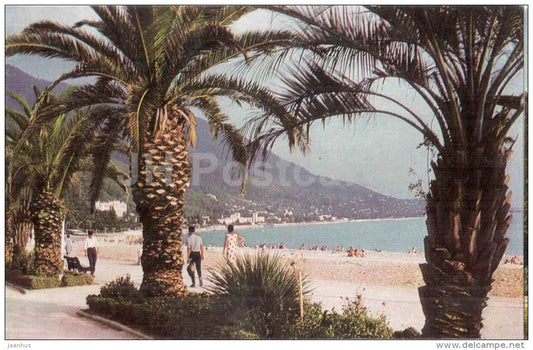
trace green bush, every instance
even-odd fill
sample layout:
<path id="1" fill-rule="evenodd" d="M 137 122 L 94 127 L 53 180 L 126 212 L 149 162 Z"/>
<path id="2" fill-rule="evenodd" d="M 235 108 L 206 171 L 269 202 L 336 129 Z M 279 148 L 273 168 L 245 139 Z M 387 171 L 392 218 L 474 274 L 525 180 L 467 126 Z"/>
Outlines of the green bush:
<path id="1" fill-rule="evenodd" d="M 101 288 L 100 295 L 105 298 L 135 298 L 140 297 L 140 293 L 130 276 L 128 276 L 119 278 L 114 281 L 107 283 Z"/>
<path id="2" fill-rule="evenodd" d="M 33 269 L 34 253 L 33 252 L 24 252 L 13 257 L 11 263 L 6 265 L 6 281 L 13 283 L 27 289 L 34 289 L 53 288 L 65 286 L 71 286 L 88 285 L 93 283 L 93 277 L 89 275 L 83 275 L 73 271 L 65 270 L 62 278 L 46 276 L 39 276 L 35 275 Z"/>
<path id="3" fill-rule="evenodd" d="M 34 251 L 29 252 L 25 251 L 21 253 L 13 256 L 13 258 L 9 264 L 6 264 L 6 271 L 10 271 L 11 275 L 33 275 L 33 269 L 32 269 L 34 258 Z"/>
<path id="4" fill-rule="evenodd" d="M 297 317 L 299 310 L 300 287 L 298 277 L 289 261 L 278 256 L 262 253 L 254 255 L 245 254 L 238 257 L 235 264 L 219 264 L 213 272 L 210 279 L 212 286 L 208 289 L 216 295 L 229 298 L 232 304 L 232 310 L 240 316 L 244 327 L 248 327 L 251 332 L 259 335 L 263 338 L 278 338 L 281 334 L 283 321 Z M 302 280 L 302 292 L 304 296 L 310 292 L 308 280 L 305 275 Z"/>
<path id="5" fill-rule="evenodd" d="M 240 330 L 240 326 L 231 315 L 230 303 L 225 299 L 203 293 L 201 294 L 194 294 L 184 297 L 176 297 L 127 299 L 122 297 L 114 298 L 92 295 L 87 297 L 87 303 L 91 311 L 120 322 L 140 329 L 161 339 L 253 339 L 258 337 L 248 332 Z"/>
<path id="6" fill-rule="evenodd" d="M 393 338 L 400 339 L 412 339 L 419 338 L 421 337 L 421 333 L 412 327 L 409 327 L 402 331 L 395 331 L 393 335 Z"/>
<path id="7" fill-rule="evenodd" d="M 306 304 L 304 318 L 295 322 L 286 324 L 283 328 L 285 332 L 282 337 L 293 339 L 350 339 L 363 338 L 374 339 L 391 338 L 393 333 L 391 328 L 388 325 L 385 316 L 372 317 L 362 303 L 359 297 L 344 306 L 342 313 L 323 311 L 320 303 Z"/>
<path id="8" fill-rule="evenodd" d="M 327 318 L 327 311 L 323 311 L 320 303 L 306 303 L 304 306 L 304 318 L 291 322 L 288 319 L 284 324 L 282 338 L 295 339 L 326 339 L 332 337 L 328 333 L 324 326 Z"/>
<path id="9" fill-rule="evenodd" d="M 90 285 L 94 283 L 94 281 L 93 276 L 92 276 L 88 274 L 83 274 L 73 271 L 71 271 L 65 270 L 61 280 L 61 286 L 64 287 L 77 286 Z"/>
<path id="10" fill-rule="evenodd" d="M 332 315 L 330 324 L 333 328 L 334 338 L 368 338 L 375 339 L 392 337 L 392 330 L 389 326 L 384 315 L 374 317 L 369 314 L 367 308 L 362 304 L 360 295 L 354 301 L 344 306 L 342 314 L 333 313 Z"/>
<path id="11" fill-rule="evenodd" d="M 61 286 L 61 280 L 57 277 L 35 276 L 19 276 L 15 278 L 14 283 L 24 288 L 31 289 L 39 289 L 52 288 L 56 288 Z"/>
<path id="12" fill-rule="evenodd" d="M 267 338 L 284 339 L 320 339 L 391 338 L 393 333 L 383 315 L 375 317 L 371 316 L 366 308 L 362 305 L 360 297 L 346 304 L 340 314 L 334 311 L 323 311 L 320 303 L 304 303 L 304 317 L 301 321 L 298 311 L 290 308 L 282 309 L 283 303 L 268 308 L 260 301 L 262 297 L 256 289 L 255 299 L 250 300 L 241 295 L 237 300 L 234 296 L 223 294 L 194 293 L 181 297 L 165 297 L 143 298 L 133 291 L 135 286 L 129 278 L 120 278 L 102 287 L 100 295 L 87 296 L 87 303 L 91 311 L 151 334 L 160 339 L 263 339 Z M 407 328 L 401 335 L 408 337 L 412 332 Z M 236 308 L 236 300 L 241 302 L 240 308 Z M 246 283 L 242 275 L 239 283 Z M 271 314 L 266 314 L 266 310 L 273 310 Z M 263 278 L 270 275 L 262 273 Z"/>

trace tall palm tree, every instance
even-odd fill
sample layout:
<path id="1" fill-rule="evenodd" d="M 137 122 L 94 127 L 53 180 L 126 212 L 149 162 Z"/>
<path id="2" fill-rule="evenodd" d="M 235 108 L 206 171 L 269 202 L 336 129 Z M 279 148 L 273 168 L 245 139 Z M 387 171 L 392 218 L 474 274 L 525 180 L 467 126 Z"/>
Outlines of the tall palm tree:
<path id="1" fill-rule="evenodd" d="M 356 10 L 351 7 L 280 7 L 269 8 L 290 16 L 300 23 L 298 43 L 313 45 L 312 53 L 306 55 L 306 64 L 290 67 L 292 75 L 283 79 L 286 90 L 279 95 L 293 115 L 291 124 L 263 117 L 250 119 L 254 149 L 271 144 L 282 135 L 297 135 L 302 127 L 332 117 L 342 117 L 349 122 L 358 115 L 389 116 L 403 120 L 422 134 L 428 144 L 437 151 L 436 161 L 432 162 L 433 176 L 427 197 L 427 222 L 428 234 L 424 242 L 427 263 L 421 266 L 426 285 L 419 290 L 426 321 L 423 331 L 424 337 L 441 338 L 478 338 L 482 327 L 482 311 L 485 306 L 493 275 L 509 243 L 505 235 L 511 221 L 508 181 L 505 171 L 514 141 L 507 136 L 512 125 L 523 114 L 525 97 L 522 91 L 511 95 L 508 88 L 511 83 L 522 78 L 524 61 L 524 9 L 517 6 L 468 7 L 368 7 Z M 398 97 L 386 95 L 382 88 L 390 81 L 399 82 L 406 91 L 412 91 L 426 108 L 423 114 Z M 291 147 L 295 145 L 296 137 L 289 137 Z M 434 131 L 432 119 L 439 128 Z"/>
<path id="2" fill-rule="evenodd" d="M 19 53 L 62 58 L 78 63 L 75 69 L 58 78 L 55 83 L 73 77 L 96 77 L 96 83 L 84 87 L 70 99 L 62 102 L 61 106 L 70 109 L 104 103 L 123 107 L 133 154 L 132 165 L 133 199 L 143 227 L 143 252 L 142 256 L 143 278 L 140 290 L 146 295 L 177 295 L 187 290 L 182 279 L 183 256 L 181 252 L 184 194 L 189 184 L 191 169 L 188 153 L 188 146 L 195 143 L 195 111 L 203 111 L 209 122 L 214 136 L 223 135 L 236 161 L 246 164 L 246 154 L 241 136 L 220 110 L 215 95 L 220 94 L 243 97 L 232 89 L 213 89 L 225 81 L 211 77 L 207 79 L 204 73 L 219 63 L 226 62 L 250 49 L 260 50 L 264 42 L 280 41 L 286 40 L 286 35 L 254 33 L 237 38 L 229 29 L 228 25 L 252 8 L 240 6 L 176 6 L 164 7 L 142 6 L 105 6 L 92 8 L 101 20 L 80 22 L 73 27 L 66 27 L 55 23 L 43 22 L 32 25 L 19 35 L 9 36 L 6 45 L 6 54 L 11 55 Z M 107 150 L 103 149 L 102 160 L 107 158 Z"/>
<path id="3" fill-rule="evenodd" d="M 23 252 L 30 237 L 31 223 L 29 212 L 30 193 L 26 180 L 28 176 L 26 166 L 16 169 L 8 162 L 13 156 L 14 148 L 19 141 L 22 133 L 25 129 L 31 116 L 31 107 L 22 96 L 9 92 L 5 94 L 16 101 L 20 108 L 18 109 L 6 105 L 6 159 L 7 161 L 6 172 L 6 251 L 7 257 L 6 262 L 11 260 L 12 256 L 18 255 Z M 41 92 L 34 88 L 34 89 L 37 98 Z"/>
<path id="4" fill-rule="evenodd" d="M 32 109 L 25 108 L 25 113 L 18 113 L 13 110 L 8 110 L 8 122 L 15 121 L 17 126 L 8 131 L 8 153 L 9 195 L 11 201 L 28 202 L 29 218 L 34 229 L 35 239 L 35 251 L 34 270 L 38 275 L 57 276 L 62 272 L 63 266 L 61 251 L 62 220 L 66 210 L 63 204 L 62 197 L 76 173 L 83 171 L 91 171 L 94 166 L 89 154 L 90 146 L 94 141 L 95 133 L 101 126 L 101 121 L 108 117 L 109 110 L 96 109 L 91 111 L 82 111 L 72 114 L 62 114 L 46 122 L 34 120 L 40 113 L 39 108 L 51 104 L 53 99 L 51 95 L 42 96 L 40 103 L 36 103 Z M 110 163 L 106 172 L 119 174 L 119 170 Z M 21 103 L 27 107 L 28 103 Z"/>

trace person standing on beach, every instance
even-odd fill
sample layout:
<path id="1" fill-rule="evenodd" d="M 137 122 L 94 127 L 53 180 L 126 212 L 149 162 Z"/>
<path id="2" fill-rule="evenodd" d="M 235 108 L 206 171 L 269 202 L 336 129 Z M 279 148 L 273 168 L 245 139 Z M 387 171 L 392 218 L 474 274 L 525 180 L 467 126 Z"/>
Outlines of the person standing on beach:
<path id="1" fill-rule="evenodd" d="M 88 233 L 88 237 L 86 238 L 85 245 L 85 251 L 89 261 L 91 275 L 94 276 L 96 262 L 97 260 L 97 255 L 99 252 L 99 247 L 97 239 L 94 236 L 94 230 L 89 230 Z"/>
<path id="2" fill-rule="evenodd" d="M 194 226 L 189 226 L 189 236 L 187 240 L 188 254 L 188 263 L 195 263 L 196 269 L 199 279 L 199 285 L 203 286 L 202 274 L 201 269 L 201 262 L 204 258 L 204 248 L 202 238 L 196 235 Z M 191 287 L 195 287 L 195 277 L 194 273 L 190 274 L 192 281 Z"/>
<path id="3" fill-rule="evenodd" d="M 223 251 L 223 256 L 225 256 L 230 264 L 235 265 L 236 259 L 236 255 L 237 247 L 238 243 L 244 241 L 244 237 L 241 236 L 234 232 L 234 225 L 228 225 L 228 233 L 225 237 L 225 241 Z"/>

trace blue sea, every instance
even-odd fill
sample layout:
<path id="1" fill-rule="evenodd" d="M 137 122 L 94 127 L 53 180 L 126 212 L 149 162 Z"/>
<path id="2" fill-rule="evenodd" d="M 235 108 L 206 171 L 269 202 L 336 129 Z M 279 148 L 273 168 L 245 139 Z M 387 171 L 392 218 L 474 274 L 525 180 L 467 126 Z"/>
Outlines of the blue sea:
<path id="1" fill-rule="evenodd" d="M 413 218 L 411 219 L 401 219 L 315 224 L 305 224 L 281 227 L 265 227 L 240 229 L 237 225 L 234 230 L 245 238 L 245 243 L 250 247 L 263 244 L 275 244 L 284 243 L 287 248 L 298 249 L 304 243 L 307 249 L 315 245 L 321 246 L 326 245 L 329 250 L 343 246 L 347 248 L 351 247 L 370 250 L 378 249 L 391 252 L 408 252 L 413 246 L 423 252 L 423 240 L 427 233 L 425 218 Z M 523 213 L 516 211 L 513 215 L 513 220 L 506 237 L 511 240 L 505 254 L 514 255 L 524 255 L 524 246 Z M 205 246 L 223 246 L 226 231 L 198 232 L 203 239 Z"/>

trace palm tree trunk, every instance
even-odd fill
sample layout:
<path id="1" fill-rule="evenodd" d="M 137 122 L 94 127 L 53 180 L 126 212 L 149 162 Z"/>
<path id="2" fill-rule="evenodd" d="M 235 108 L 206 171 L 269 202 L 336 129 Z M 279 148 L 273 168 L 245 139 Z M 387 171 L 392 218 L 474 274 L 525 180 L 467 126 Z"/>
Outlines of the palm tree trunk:
<path id="1" fill-rule="evenodd" d="M 6 232 L 5 240 L 6 246 L 6 263 L 10 261 L 15 256 L 24 252 L 30 236 L 31 228 L 31 222 L 29 205 L 29 201 L 24 201 L 17 206 L 6 212 L 6 226 L 5 224 Z"/>
<path id="2" fill-rule="evenodd" d="M 182 238 L 183 208 L 185 197 L 185 192 L 190 180 L 191 169 L 184 129 L 175 119 L 167 122 L 172 123 L 164 134 L 154 136 L 150 142 L 145 142 L 144 147 L 146 151 L 139 160 L 139 169 L 137 182 L 133 185 L 133 196 L 143 228 L 143 251 L 141 259 L 143 271 L 143 279 L 140 289 L 144 295 L 149 296 L 182 295 L 186 292 L 186 287 L 183 282 L 182 269 L 184 262 L 182 251 Z"/>
<path id="3" fill-rule="evenodd" d="M 13 214 L 12 228 L 13 240 L 13 254 L 19 254 L 24 252 L 30 236 L 31 226 L 31 222 L 29 206 L 21 205 Z"/>
<path id="4" fill-rule="evenodd" d="M 30 206 L 30 210 L 31 220 L 34 227 L 35 241 L 35 251 L 34 270 L 37 275 L 52 276 L 59 276 L 63 269 L 63 263 L 61 255 L 61 237 L 63 210 L 63 203 L 54 193 L 44 190 L 33 196 Z"/>
<path id="5" fill-rule="evenodd" d="M 7 213 L 6 211 L 6 222 L 5 229 L 6 227 L 5 242 L 5 264 L 8 265 L 12 262 L 13 256 L 13 223 L 12 225 L 13 220 L 12 213 L 8 211 Z"/>
<path id="6" fill-rule="evenodd" d="M 486 147 L 473 150 L 468 152 L 451 150 L 441 155 L 437 163 L 433 165 L 435 179 L 431 184 L 427 207 L 427 221 L 428 235 L 424 240 L 427 263 L 420 265 L 426 286 L 420 288 L 419 292 L 426 321 L 422 333 L 425 338 L 479 338 L 482 325 L 482 312 L 488 299 L 487 294 L 491 290 L 492 276 L 503 256 L 509 241 L 505 236 L 511 221 L 510 204 L 505 167 L 511 151 L 504 149 L 502 145 L 492 145 L 488 142 Z"/>

